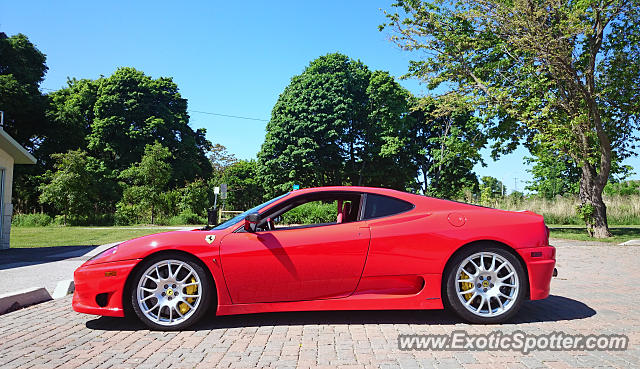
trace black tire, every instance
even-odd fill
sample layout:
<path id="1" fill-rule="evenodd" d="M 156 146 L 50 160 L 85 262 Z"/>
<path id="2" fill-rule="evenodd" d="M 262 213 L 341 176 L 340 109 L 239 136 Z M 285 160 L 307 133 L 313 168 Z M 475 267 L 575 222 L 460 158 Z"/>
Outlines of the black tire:
<path id="1" fill-rule="evenodd" d="M 518 258 L 512 253 L 491 243 L 482 243 L 465 249 L 453 257 L 445 273 L 445 289 L 444 304 L 447 309 L 451 309 L 460 317 L 469 322 L 479 324 L 493 324 L 505 322 L 515 315 L 528 295 L 528 277 L 522 264 Z M 498 314 L 496 306 L 496 315 L 488 316 L 482 316 L 471 311 L 462 300 L 466 300 L 469 304 L 478 305 L 478 299 L 482 300 L 482 296 L 476 297 L 471 294 L 465 294 L 459 297 L 457 286 L 460 266 L 468 258 L 481 252 L 498 255 L 508 262 L 517 276 L 517 291 L 513 291 L 512 300 L 497 297 L 490 297 L 488 300 L 496 305 L 499 303 L 508 301 L 510 305 L 508 309 Z M 469 285 L 475 291 L 478 283 L 473 283 L 473 286 Z M 486 294 L 486 289 L 478 287 L 478 291 L 483 290 Z M 496 291 L 510 291 L 501 288 Z M 462 293 L 468 291 L 468 289 L 462 289 Z M 473 277 L 467 275 L 467 278 L 473 279 Z M 501 269 L 498 273 L 504 273 Z M 476 282 L 481 282 L 481 280 L 476 280 Z M 489 289 L 493 288 L 492 284 Z M 481 283 L 480 287 L 484 287 Z"/>
<path id="2" fill-rule="evenodd" d="M 163 253 L 143 261 L 141 265 L 137 268 L 132 277 L 129 290 L 130 302 L 130 306 L 139 320 L 148 327 L 153 330 L 173 331 L 183 329 L 192 325 L 201 319 L 210 310 L 211 302 L 215 300 L 213 282 L 209 275 L 195 259 L 180 253 Z M 138 302 L 138 286 L 146 271 L 155 264 L 169 260 L 174 261 L 178 261 L 187 264 L 197 276 L 200 282 L 201 293 L 199 302 L 192 311 L 189 311 L 188 316 L 183 320 L 172 325 L 160 324 L 149 317 L 143 312 Z M 160 316 L 163 312 L 159 311 L 156 315 Z M 184 289 L 176 292 L 184 293 Z"/>

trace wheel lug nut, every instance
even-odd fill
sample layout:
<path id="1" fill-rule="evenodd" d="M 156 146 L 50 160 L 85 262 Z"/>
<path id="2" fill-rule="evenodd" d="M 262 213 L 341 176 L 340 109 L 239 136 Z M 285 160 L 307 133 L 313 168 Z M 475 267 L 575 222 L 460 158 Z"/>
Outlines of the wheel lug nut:
<path id="1" fill-rule="evenodd" d="M 163 291 L 161 295 L 164 296 L 165 296 L 165 293 Z"/>
<path id="2" fill-rule="evenodd" d="M 490 287 L 493 288 L 494 286 L 494 284 L 490 284 Z"/>
<path id="3" fill-rule="evenodd" d="M 172 299 L 172 297 L 168 297 L 168 300 L 171 301 Z"/>
<path id="4" fill-rule="evenodd" d="M 483 277 L 481 276 L 478 278 L 481 280 L 483 280 Z"/>
<path id="5" fill-rule="evenodd" d="M 479 283 L 477 285 L 478 288 L 481 288 L 482 285 Z"/>
<path id="6" fill-rule="evenodd" d="M 172 288 L 176 288 L 176 284 L 174 284 L 173 283 Z"/>
<path id="7" fill-rule="evenodd" d="M 167 289 L 168 287 L 167 283 L 166 285 L 165 283 L 164 288 Z"/>
<path id="8" fill-rule="evenodd" d="M 491 277 L 489 276 L 488 275 L 487 280 L 491 280 Z"/>
<path id="9" fill-rule="evenodd" d="M 178 294 L 177 290 L 175 293 L 174 291 L 174 295 L 177 296 Z M 493 286 L 493 285 L 492 284 L 492 286 Z"/>
<path id="10" fill-rule="evenodd" d="M 484 288 L 483 291 L 486 292 L 487 292 L 487 288 Z"/>

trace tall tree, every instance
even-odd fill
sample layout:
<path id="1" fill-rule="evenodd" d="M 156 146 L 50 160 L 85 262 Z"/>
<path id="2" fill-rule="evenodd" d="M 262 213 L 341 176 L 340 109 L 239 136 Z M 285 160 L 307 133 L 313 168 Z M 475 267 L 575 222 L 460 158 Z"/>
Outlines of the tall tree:
<path id="1" fill-rule="evenodd" d="M 247 210 L 259 204 L 264 201 L 264 188 L 257 175 L 257 162 L 254 160 L 249 161 L 241 160 L 229 166 L 225 171 L 221 183 L 228 183 L 228 196 L 226 200 L 226 208 L 230 210 Z"/>
<path id="2" fill-rule="evenodd" d="M 311 62 L 301 75 L 295 76 L 280 96 L 273 109 L 265 140 L 259 153 L 259 172 L 270 195 L 289 190 L 294 183 L 309 186 L 338 185 L 342 184 L 386 186 L 403 189 L 414 178 L 416 169 L 405 150 L 409 139 L 406 119 L 408 111 L 408 92 L 400 87 L 387 72 L 372 72 L 361 62 L 338 53 L 322 56 Z"/>
<path id="3" fill-rule="evenodd" d="M 47 70 L 45 55 L 33 45 L 25 35 L 19 34 L 9 37 L 4 33 L 0 32 L 0 111 L 4 111 L 4 130 L 10 134 L 20 144 L 29 150 L 40 161 L 50 159 L 49 154 L 39 154 L 36 150 L 42 142 L 48 131 L 44 114 L 46 101 L 39 90 L 39 86 L 43 79 Z M 41 177 L 44 172 L 43 168 L 40 164 L 36 166 L 28 165 L 19 165 L 14 168 L 14 188 L 13 195 L 14 210 L 19 213 L 27 208 L 37 206 L 39 199 L 38 187 L 41 183 Z"/>
<path id="4" fill-rule="evenodd" d="M 43 81 L 47 68 L 45 62 L 47 57 L 33 45 L 25 35 L 19 34 L 9 37 L 0 31 L 0 110 L 4 111 L 4 129 L 19 143 L 32 151 L 37 145 L 45 122 L 44 117 L 44 105 L 45 101 L 39 90 L 39 84 Z"/>
<path id="5" fill-rule="evenodd" d="M 148 208 L 150 215 L 151 224 L 155 224 L 156 218 L 156 211 L 162 199 L 162 194 L 170 180 L 172 168 L 169 163 L 172 155 L 168 148 L 164 147 L 158 141 L 153 144 L 146 145 L 144 149 L 144 155 L 139 163 L 135 163 L 120 174 L 120 178 L 123 179 L 128 186 L 125 188 L 121 202 L 124 206 L 128 205 L 136 208 L 139 214 L 145 214 Z"/>
<path id="6" fill-rule="evenodd" d="M 640 0 L 587 0 L 583 1 L 529 0 L 436 0 L 432 1 L 400 0 L 393 5 L 401 11 L 387 14 L 389 22 L 381 28 L 390 27 L 394 30 L 393 40 L 405 49 L 424 51 L 425 57 L 411 62 L 409 74 L 426 80 L 432 88 L 444 82 L 459 93 L 469 97 L 481 111 L 488 125 L 493 125 L 498 144 L 510 143 L 512 147 L 522 136 L 544 142 L 571 157 L 581 171 L 579 194 L 589 233 L 597 237 L 610 237 L 602 194 L 610 173 L 613 157 L 622 159 L 634 153 L 634 134 L 640 123 L 640 65 Z"/>
<path id="7" fill-rule="evenodd" d="M 542 144 L 537 146 L 532 152 L 533 157 L 526 157 L 525 162 L 532 165 L 531 169 L 527 170 L 532 174 L 532 179 L 526 187 L 526 190 L 535 192 L 539 196 L 549 199 L 553 199 L 557 196 L 570 195 L 578 194 L 581 171 L 571 159 L 569 156 L 557 150 L 548 149 Z"/>
<path id="8" fill-rule="evenodd" d="M 174 184 L 181 185 L 198 177 L 202 178 L 210 176 L 212 169 L 205 153 L 211 148 L 211 144 L 205 137 L 205 129 L 194 130 L 188 125 L 187 102 L 180 94 L 177 85 L 169 78 L 162 77 L 154 79 L 133 68 L 120 68 L 112 76 L 97 80 L 97 94 L 93 110 L 93 118 L 87 138 L 89 151 L 105 162 L 108 167 L 120 171 L 140 160 L 147 145 L 158 141 L 172 153 L 171 164 L 173 170 L 171 179 Z"/>
<path id="9" fill-rule="evenodd" d="M 480 151 L 486 144 L 487 138 L 482 129 L 480 119 L 474 116 L 471 111 L 454 99 L 425 97 L 415 101 L 412 115 L 415 119 L 415 125 L 412 131 L 412 136 L 416 138 L 411 141 L 416 162 L 422 175 L 422 191 L 428 195 L 452 199 L 461 198 L 463 190 L 468 189 L 474 192 L 478 189 L 478 181 L 473 169 L 476 164 L 483 163 Z"/>
<path id="10" fill-rule="evenodd" d="M 579 187 L 582 171 L 570 157 L 564 153 L 550 148 L 544 143 L 540 143 L 529 148 L 534 157 L 525 157 L 525 162 L 534 165 L 528 170 L 532 175 L 532 181 L 530 181 L 526 189 L 534 192 L 540 196 L 551 199 L 557 196 L 571 195 L 575 195 L 579 193 Z M 612 161 L 609 179 L 609 183 L 616 183 L 624 179 L 631 174 L 631 166 L 623 165 L 615 157 Z"/>

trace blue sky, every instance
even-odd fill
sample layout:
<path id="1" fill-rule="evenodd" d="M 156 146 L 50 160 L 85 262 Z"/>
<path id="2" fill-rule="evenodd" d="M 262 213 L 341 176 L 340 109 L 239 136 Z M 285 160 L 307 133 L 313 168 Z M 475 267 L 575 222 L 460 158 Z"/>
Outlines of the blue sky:
<path id="1" fill-rule="evenodd" d="M 246 1 L 242 2 L 200 1 L 178 2 L 118 1 L 102 2 L 80 1 L 5 1 L 0 4 L 0 30 L 10 35 L 24 32 L 47 57 L 48 73 L 42 85 L 45 91 L 57 89 L 65 85 L 67 77 L 96 79 L 101 75 L 108 76 L 120 66 L 132 66 L 154 77 L 172 76 L 189 102 L 189 110 L 251 117 L 268 120 L 272 107 L 292 76 L 301 73 L 311 60 L 330 52 L 341 52 L 355 59 L 360 59 L 371 68 L 385 70 L 398 77 L 406 72 L 410 56 L 388 41 L 388 34 L 379 32 L 377 26 L 385 20 L 380 8 L 388 9 L 390 1 L 375 0 L 347 1 Z M 191 124 L 193 128 L 206 127 L 210 141 L 224 145 L 239 158 L 247 159 L 255 157 L 264 138 L 266 122 L 228 118 L 191 112 Z M 503 180 L 510 192 L 516 180 L 519 191 L 530 177 L 521 158 L 529 153 L 522 148 L 494 163 L 484 151 L 487 167 L 476 167 L 478 175 L 491 175 Z M 412 79 L 400 83 L 415 94 L 422 95 L 428 93 L 425 87 Z M 627 163 L 640 169 L 640 161 L 636 158 Z"/>

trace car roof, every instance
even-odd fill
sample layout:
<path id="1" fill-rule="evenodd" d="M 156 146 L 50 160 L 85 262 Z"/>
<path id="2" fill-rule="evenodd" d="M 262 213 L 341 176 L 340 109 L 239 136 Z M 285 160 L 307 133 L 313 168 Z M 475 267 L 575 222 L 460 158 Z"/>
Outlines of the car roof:
<path id="1" fill-rule="evenodd" d="M 339 191 L 360 192 L 375 193 L 392 195 L 405 194 L 409 195 L 411 194 L 406 192 L 385 188 L 376 187 L 354 186 L 326 186 L 324 187 L 319 187 L 305 188 L 291 191 L 291 194 L 300 194 L 317 192 L 324 191 Z"/>

